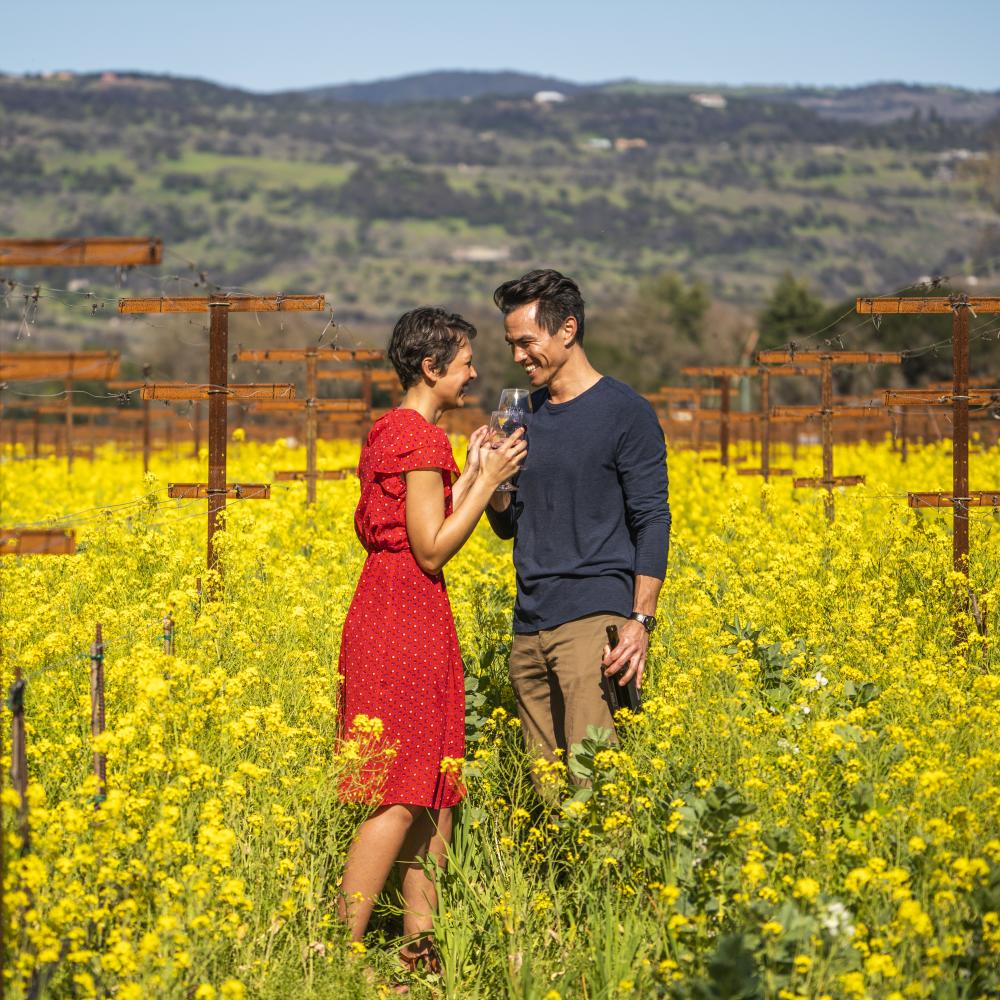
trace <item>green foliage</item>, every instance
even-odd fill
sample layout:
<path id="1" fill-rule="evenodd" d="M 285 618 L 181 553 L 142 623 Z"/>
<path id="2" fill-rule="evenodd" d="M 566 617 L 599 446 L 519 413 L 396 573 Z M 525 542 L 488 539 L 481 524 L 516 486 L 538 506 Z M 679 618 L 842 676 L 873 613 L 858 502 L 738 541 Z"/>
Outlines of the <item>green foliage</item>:
<path id="1" fill-rule="evenodd" d="M 790 272 L 786 272 L 779 280 L 759 317 L 760 349 L 783 347 L 801 336 L 815 332 L 822 327 L 826 311 L 824 303 L 811 292 L 808 282 L 798 279 Z"/>

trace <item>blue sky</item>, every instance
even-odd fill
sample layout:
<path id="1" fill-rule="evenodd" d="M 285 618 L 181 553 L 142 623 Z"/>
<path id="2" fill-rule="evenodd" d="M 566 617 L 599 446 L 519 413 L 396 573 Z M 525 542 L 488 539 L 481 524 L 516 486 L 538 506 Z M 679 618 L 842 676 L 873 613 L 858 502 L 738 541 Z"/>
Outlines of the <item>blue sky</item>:
<path id="1" fill-rule="evenodd" d="M 15 73 L 57 70 L 132 69 L 201 77 L 254 90 L 266 91 L 381 78 L 436 69 L 513 69 L 587 82 L 630 77 L 659 82 L 850 85 L 880 80 L 949 84 L 979 89 L 1000 90 L 1000 63 L 994 46 L 1000 24 L 1000 0 L 699 0 L 371 0 L 312 2 L 305 0 L 172 0 L 166 3 L 114 0 L 36 0 L 17 3 L 3 13 L 5 44 L 0 50 L 0 70 Z"/>

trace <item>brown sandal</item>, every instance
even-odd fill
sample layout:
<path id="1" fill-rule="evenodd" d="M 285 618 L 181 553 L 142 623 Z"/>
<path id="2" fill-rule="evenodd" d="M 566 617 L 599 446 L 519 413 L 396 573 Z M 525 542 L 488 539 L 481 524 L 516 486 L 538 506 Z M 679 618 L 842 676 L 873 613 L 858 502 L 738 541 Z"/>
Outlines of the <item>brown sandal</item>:
<path id="1" fill-rule="evenodd" d="M 440 957 L 431 939 L 425 936 L 417 941 L 411 942 L 399 950 L 399 959 L 405 970 L 409 973 L 418 973 L 420 964 L 425 964 L 427 973 L 439 974 L 441 970 Z"/>

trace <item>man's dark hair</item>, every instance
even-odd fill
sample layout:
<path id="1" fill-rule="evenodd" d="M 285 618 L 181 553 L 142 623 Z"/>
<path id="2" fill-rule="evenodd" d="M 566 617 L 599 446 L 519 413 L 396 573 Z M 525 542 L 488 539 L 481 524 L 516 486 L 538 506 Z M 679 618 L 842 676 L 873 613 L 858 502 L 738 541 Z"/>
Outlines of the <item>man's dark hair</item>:
<path id="1" fill-rule="evenodd" d="M 577 323 L 576 342 L 582 343 L 584 335 L 585 303 L 579 288 L 573 280 L 553 269 L 537 269 L 529 272 L 522 277 L 502 283 L 494 292 L 494 302 L 505 315 L 526 304 L 537 301 L 538 305 L 536 317 L 539 325 L 551 335 L 555 334 L 568 316 L 573 316 Z"/>
<path id="2" fill-rule="evenodd" d="M 422 376 L 422 363 L 425 358 L 431 358 L 434 371 L 443 374 L 456 356 L 463 338 L 472 341 L 477 333 L 476 328 L 461 316 L 438 307 L 419 307 L 405 313 L 396 323 L 390 339 L 387 354 L 405 390 L 418 383 Z"/>

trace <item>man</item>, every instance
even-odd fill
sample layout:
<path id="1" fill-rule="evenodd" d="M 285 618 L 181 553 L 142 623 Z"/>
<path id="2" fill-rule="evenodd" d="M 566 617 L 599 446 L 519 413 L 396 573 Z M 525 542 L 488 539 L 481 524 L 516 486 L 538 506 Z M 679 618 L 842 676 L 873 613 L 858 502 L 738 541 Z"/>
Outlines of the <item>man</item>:
<path id="1" fill-rule="evenodd" d="M 642 685 L 649 640 L 667 562 L 670 522 L 664 436 L 652 406 L 628 386 L 593 369 L 584 350 L 584 301 L 576 282 L 554 270 L 536 270 L 498 287 L 493 299 L 504 315 L 506 338 L 516 363 L 523 367 L 533 388 L 527 457 L 517 479 L 517 493 L 495 493 L 486 512 L 492 528 L 502 538 L 515 538 L 513 556 L 518 580 L 509 671 L 527 744 L 551 760 L 583 740 L 590 725 L 614 728 L 601 674 L 602 664 L 609 683 Z M 621 641 L 613 651 L 607 648 L 606 626 L 617 625 Z"/>

